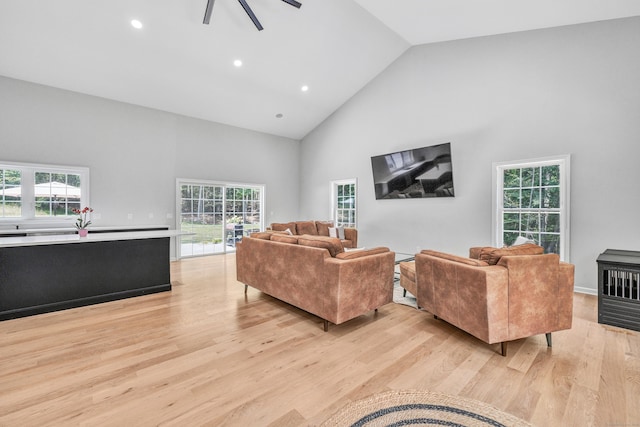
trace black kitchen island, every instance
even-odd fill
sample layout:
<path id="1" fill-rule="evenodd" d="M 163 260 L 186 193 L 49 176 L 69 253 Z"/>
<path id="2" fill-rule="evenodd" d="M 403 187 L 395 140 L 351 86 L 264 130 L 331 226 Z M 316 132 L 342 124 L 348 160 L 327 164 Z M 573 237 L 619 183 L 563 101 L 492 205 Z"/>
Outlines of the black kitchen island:
<path id="1" fill-rule="evenodd" d="M 4 237 L 0 239 L 0 320 L 5 320 L 98 303 L 171 290 L 170 273 L 170 239 L 185 233 L 172 230 L 136 231 L 91 233 L 85 239 L 73 234 Z"/>

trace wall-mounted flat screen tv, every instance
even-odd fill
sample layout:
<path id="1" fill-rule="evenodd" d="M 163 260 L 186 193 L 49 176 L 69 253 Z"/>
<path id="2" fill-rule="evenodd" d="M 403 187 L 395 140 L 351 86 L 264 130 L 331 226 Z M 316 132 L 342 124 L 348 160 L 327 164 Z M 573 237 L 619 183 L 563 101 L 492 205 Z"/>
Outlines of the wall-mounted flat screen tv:
<path id="1" fill-rule="evenodd" d="M 436 145 L 413 149 L 371 157 L 376 199 L 427 198 L 432 197 L 454 197 L 453 174 L 450 143 Z"/>

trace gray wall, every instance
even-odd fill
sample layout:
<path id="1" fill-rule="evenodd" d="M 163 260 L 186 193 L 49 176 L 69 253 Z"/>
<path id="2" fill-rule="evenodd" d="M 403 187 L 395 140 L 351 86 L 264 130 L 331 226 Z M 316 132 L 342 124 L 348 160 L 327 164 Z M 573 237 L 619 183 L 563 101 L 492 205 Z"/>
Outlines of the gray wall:
<path id="1" fill-rule="evenodd" d="M 606 248 L 640 250 L 640 166 L 640 18 L 626 19 L 418 46 L 412 48 L 302 141 L 300 216 L 304 218 L 326 218 L 331 179 L 358 178 L 358 211 L 359 243 L 366 246 L 385 245 L 399 252 L 413 253 L 420 249 L 430 248 L 465 255 L 470 246 L 492 244 L 492 163 L 571 154 L 571 260 L 576 266 L 576 289 L 585 292 L 595 292 L 597 281 L 596 257 Z M 370 157 L 374 155 L 451 141 L 456 198 L 375 201 Z"/>
<path id="2" fill-rule="evenodd" d="M 266 222 L 294 219 L 298 212 L 298 171 L 299 145 L 297 141 L 150 109 L 7 78 L 0 76 L 0 161 L 53 164 L 90 167 L 91 177 L 91 205 L 100 216 L 95 225 L 129 225 L 160 224 L 175 225 L 175 194 L 176 178 L 186 178 L 266 185 Z M 134 219 L 127 219 L 130 212 Z"/>

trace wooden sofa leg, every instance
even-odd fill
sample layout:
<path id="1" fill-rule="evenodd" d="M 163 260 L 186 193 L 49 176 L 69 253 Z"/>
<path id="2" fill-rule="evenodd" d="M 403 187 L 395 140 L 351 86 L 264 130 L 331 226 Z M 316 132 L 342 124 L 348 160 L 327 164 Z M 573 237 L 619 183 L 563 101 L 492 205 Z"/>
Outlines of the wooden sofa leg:
<path id="1" fill-rule="evenodd" d="M 406 297 L 407 290 L 405 288 L 403 291 L 403 297 Z"/>
<path id="2" fill-rule="evenodd" d="M 548 347 L 552 347 L 552 338 L 551 333 L 546 333 L 546 339 Z"/>
<path id="3" fill-rule="evenodd" d="M 328 320 L 324 320 L 324 332 L 328 332 L 329 327 L 329 323 Z"/>
<path id="4" fill-rule="evenodd" d="M 501 355 L 504 357 L 508 356 L 507 355 L 507 342 L 501 342 Z"/>
<path id="5" fill-rule="evenodd" d="M 245 284 L 244 291 L 245 295 L 246 293 L 247 295 L 248 285 Z"/>

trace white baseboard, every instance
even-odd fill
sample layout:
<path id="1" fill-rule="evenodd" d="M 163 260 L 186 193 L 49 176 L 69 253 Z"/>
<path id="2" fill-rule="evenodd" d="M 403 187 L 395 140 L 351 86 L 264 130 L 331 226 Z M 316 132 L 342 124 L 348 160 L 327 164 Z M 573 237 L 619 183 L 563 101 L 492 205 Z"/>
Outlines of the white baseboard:
<path id="1" fill-rule="evenodd" d="M 597 295 L 597 289 L 589 288 L 584 287 L 574 286 L 574 292 L 579 293 L 593 295 Z"/>

